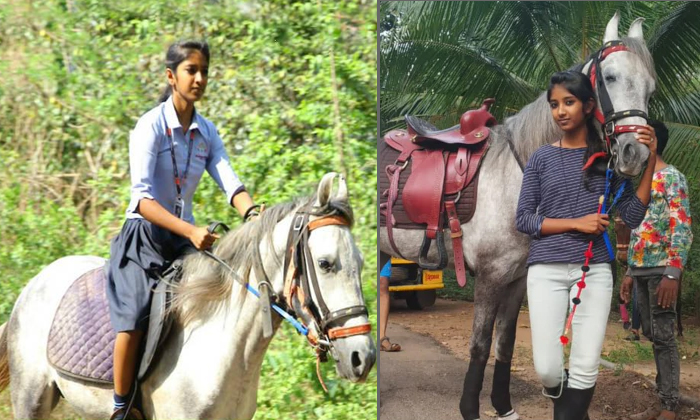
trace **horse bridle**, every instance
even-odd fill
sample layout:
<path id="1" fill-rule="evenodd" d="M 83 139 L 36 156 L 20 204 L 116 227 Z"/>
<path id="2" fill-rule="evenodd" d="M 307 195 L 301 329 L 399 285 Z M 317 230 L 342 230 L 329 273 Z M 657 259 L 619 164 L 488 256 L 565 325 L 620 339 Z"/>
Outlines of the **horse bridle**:
<path id="1" fill-rule="evenodd" d="M 648 115 L 643 111 L 636 109 L 615 112 L 614 108 L 606 87 L 600 64 L 611 54 L 616 52 L 625 51 L 631 52 L 627 46 L 620 40 L 606 42 L 603 46 L 592 58 L 592 63 L 588 70 L 587 75 L 590 79 L 594 89 L 598 93 L 601 109 L 596 107 L 594 116 L 602 125 L 605 138 L 606 154 L 611 155 L 611 140 L 616 138 L 617 135 L 624 133 L 634 133 L 642 126 L 638 125 L 628 125 L 616 124 L 617 121 L 628 117 L 641 117 L 648 121 Z"/>
<path id="2" fill-rule="evenodd" d="M 365 305 L 355 305 L 336 310 L 330 311 L 322 295 L 308 242 L 310 234 L 315 230 L 327 226 L 350 226 L 349 221 L 342 215 L 323 215 L 310 220 L 315 214 L 303 209 L 294 214 L 288 236 L 284 265 L 284 297 L 286 302 L 302 320 L 305 324 L 316 323 L 318 337 L 309 328 L 308 340 L 317 350 L 319 358 L 325 361 L 327 356 L 327 352 L 332 349 L 332 340 L 365 334 L 371 331 L 370 323 L 349 327 L 332 327 L 336 322 L 349 317 L 369 314 Z"/>

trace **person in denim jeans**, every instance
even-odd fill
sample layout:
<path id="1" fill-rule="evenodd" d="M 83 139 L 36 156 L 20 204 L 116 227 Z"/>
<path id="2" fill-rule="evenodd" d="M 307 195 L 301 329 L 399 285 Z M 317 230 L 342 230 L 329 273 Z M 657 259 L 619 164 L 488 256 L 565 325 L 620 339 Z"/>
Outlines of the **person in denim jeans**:
<path id="1" fill-rule="evenodd" d="M 642 413 L 629 417 L 633 420 L 651 419 L 660 420 L 674 420 L 679 398 L 679 386 L 680 370 L 679 355 L 674 333 L 674 325 L 676 318 L 676 303 L 680 278 L 692 242 L 691 217 L 687 192 L 688 188 L 686 179 L 676 168 L 663 162 L 662 154 L 668 139 L 668 131 L 661 122 L 651 122 L 658 139 L 656 164 L 652 184 L 652 197 L 644 220 L 631 234 L 628 256 L 628 271 L 621 285 L 620 295 L 628 303 L 633 282 L 636 288 L 643 335 L 653 342 L 653 350 L 657 369 L 656 384 L 660 401 Z"/>

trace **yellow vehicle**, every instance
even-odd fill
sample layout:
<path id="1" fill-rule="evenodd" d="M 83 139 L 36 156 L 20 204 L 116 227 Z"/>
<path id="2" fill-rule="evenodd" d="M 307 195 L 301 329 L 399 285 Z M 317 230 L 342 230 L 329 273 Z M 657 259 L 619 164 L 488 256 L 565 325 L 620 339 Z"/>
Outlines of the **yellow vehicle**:
<path id="1" fill-rule="evenodd" d="M 389 280 L 389 289 L 392 299 L 405 299 L 409 308 L 417 310 L 421 310 L 434 304 L 436 297 L 436 289 L 444 288 L 443 278 L 443 274 L 442 270 L 422 270 L 416 262 L 392 257 L 391 261 L 392 265 L 391 276 Z"/>

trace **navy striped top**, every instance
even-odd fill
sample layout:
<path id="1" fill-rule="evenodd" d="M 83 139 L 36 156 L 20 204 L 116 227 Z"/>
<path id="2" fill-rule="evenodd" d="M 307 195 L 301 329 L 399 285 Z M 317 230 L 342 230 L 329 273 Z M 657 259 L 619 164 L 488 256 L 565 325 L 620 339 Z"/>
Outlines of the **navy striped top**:
<path id="1" fill-rule="evenodd" d="M 528 266 L 540 263 L 582 263 L 585 259 L 584 253 L 592 236 L 576 231 L 571 231 L 559 234 L 541 236 L 541 227 L 545 218 L 568 219 L 577 218 L 597 212 L 599 199 L 605 190 L 605 179 L 603 175 L 590 177 L 588 181 L 589 189 L 584 186 L 583 158 L 586 148 L 569 149 L 546 145 L 537 150 L 529 160 L 526 166 L 516 214 L 517 230 L 533 237 L 527 262 Z M 636 195 L 631 184 L 627 182 L 627 186 L 613 211 L 617 211 L 628 226 L 633 229 L 641 223 L 645 215 L 647 208 Z M 598 235 L 594 239 L 592 264 L 611 261 L 602 235 Z M 623 179 L 615 175 L 612 179 L 611 195 L 615 193 Z"/>

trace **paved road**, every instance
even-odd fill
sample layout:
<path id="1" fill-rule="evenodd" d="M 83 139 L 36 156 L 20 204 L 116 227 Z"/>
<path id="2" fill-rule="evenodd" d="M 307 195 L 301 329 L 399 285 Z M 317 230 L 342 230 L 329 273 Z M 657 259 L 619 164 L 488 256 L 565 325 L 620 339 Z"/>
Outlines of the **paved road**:
<path id="1" fill-rule="evenodd" d="M 380 399 L 380 420 L 463 420 L 459 411 L 459 402 L 468 363 L 453 356 L 431 338 L 414 333 L 400 326 L 389 323 L 387 334 L 393 341 L 401 344 L 403 348 L 401 352 L 388 353 L 380 352 L 380 373 L 379 377 Z M 526 398 L 518 398 L 519 402 L 516 408 L 522 416 L 526 410 L 524 406 L 532 397 L 532 414 L 542 413 L 542 406 L 547 407 L 536 386 L 511 377 L 511 391 L 517 391 Z M 482 420 L 495 418 L 496 414 L 490 403 L 490 393 L 493 370 L 493 365 L 488 365 L 485 373 L 484 388 L 481 394 L 481 408 Z"/>

